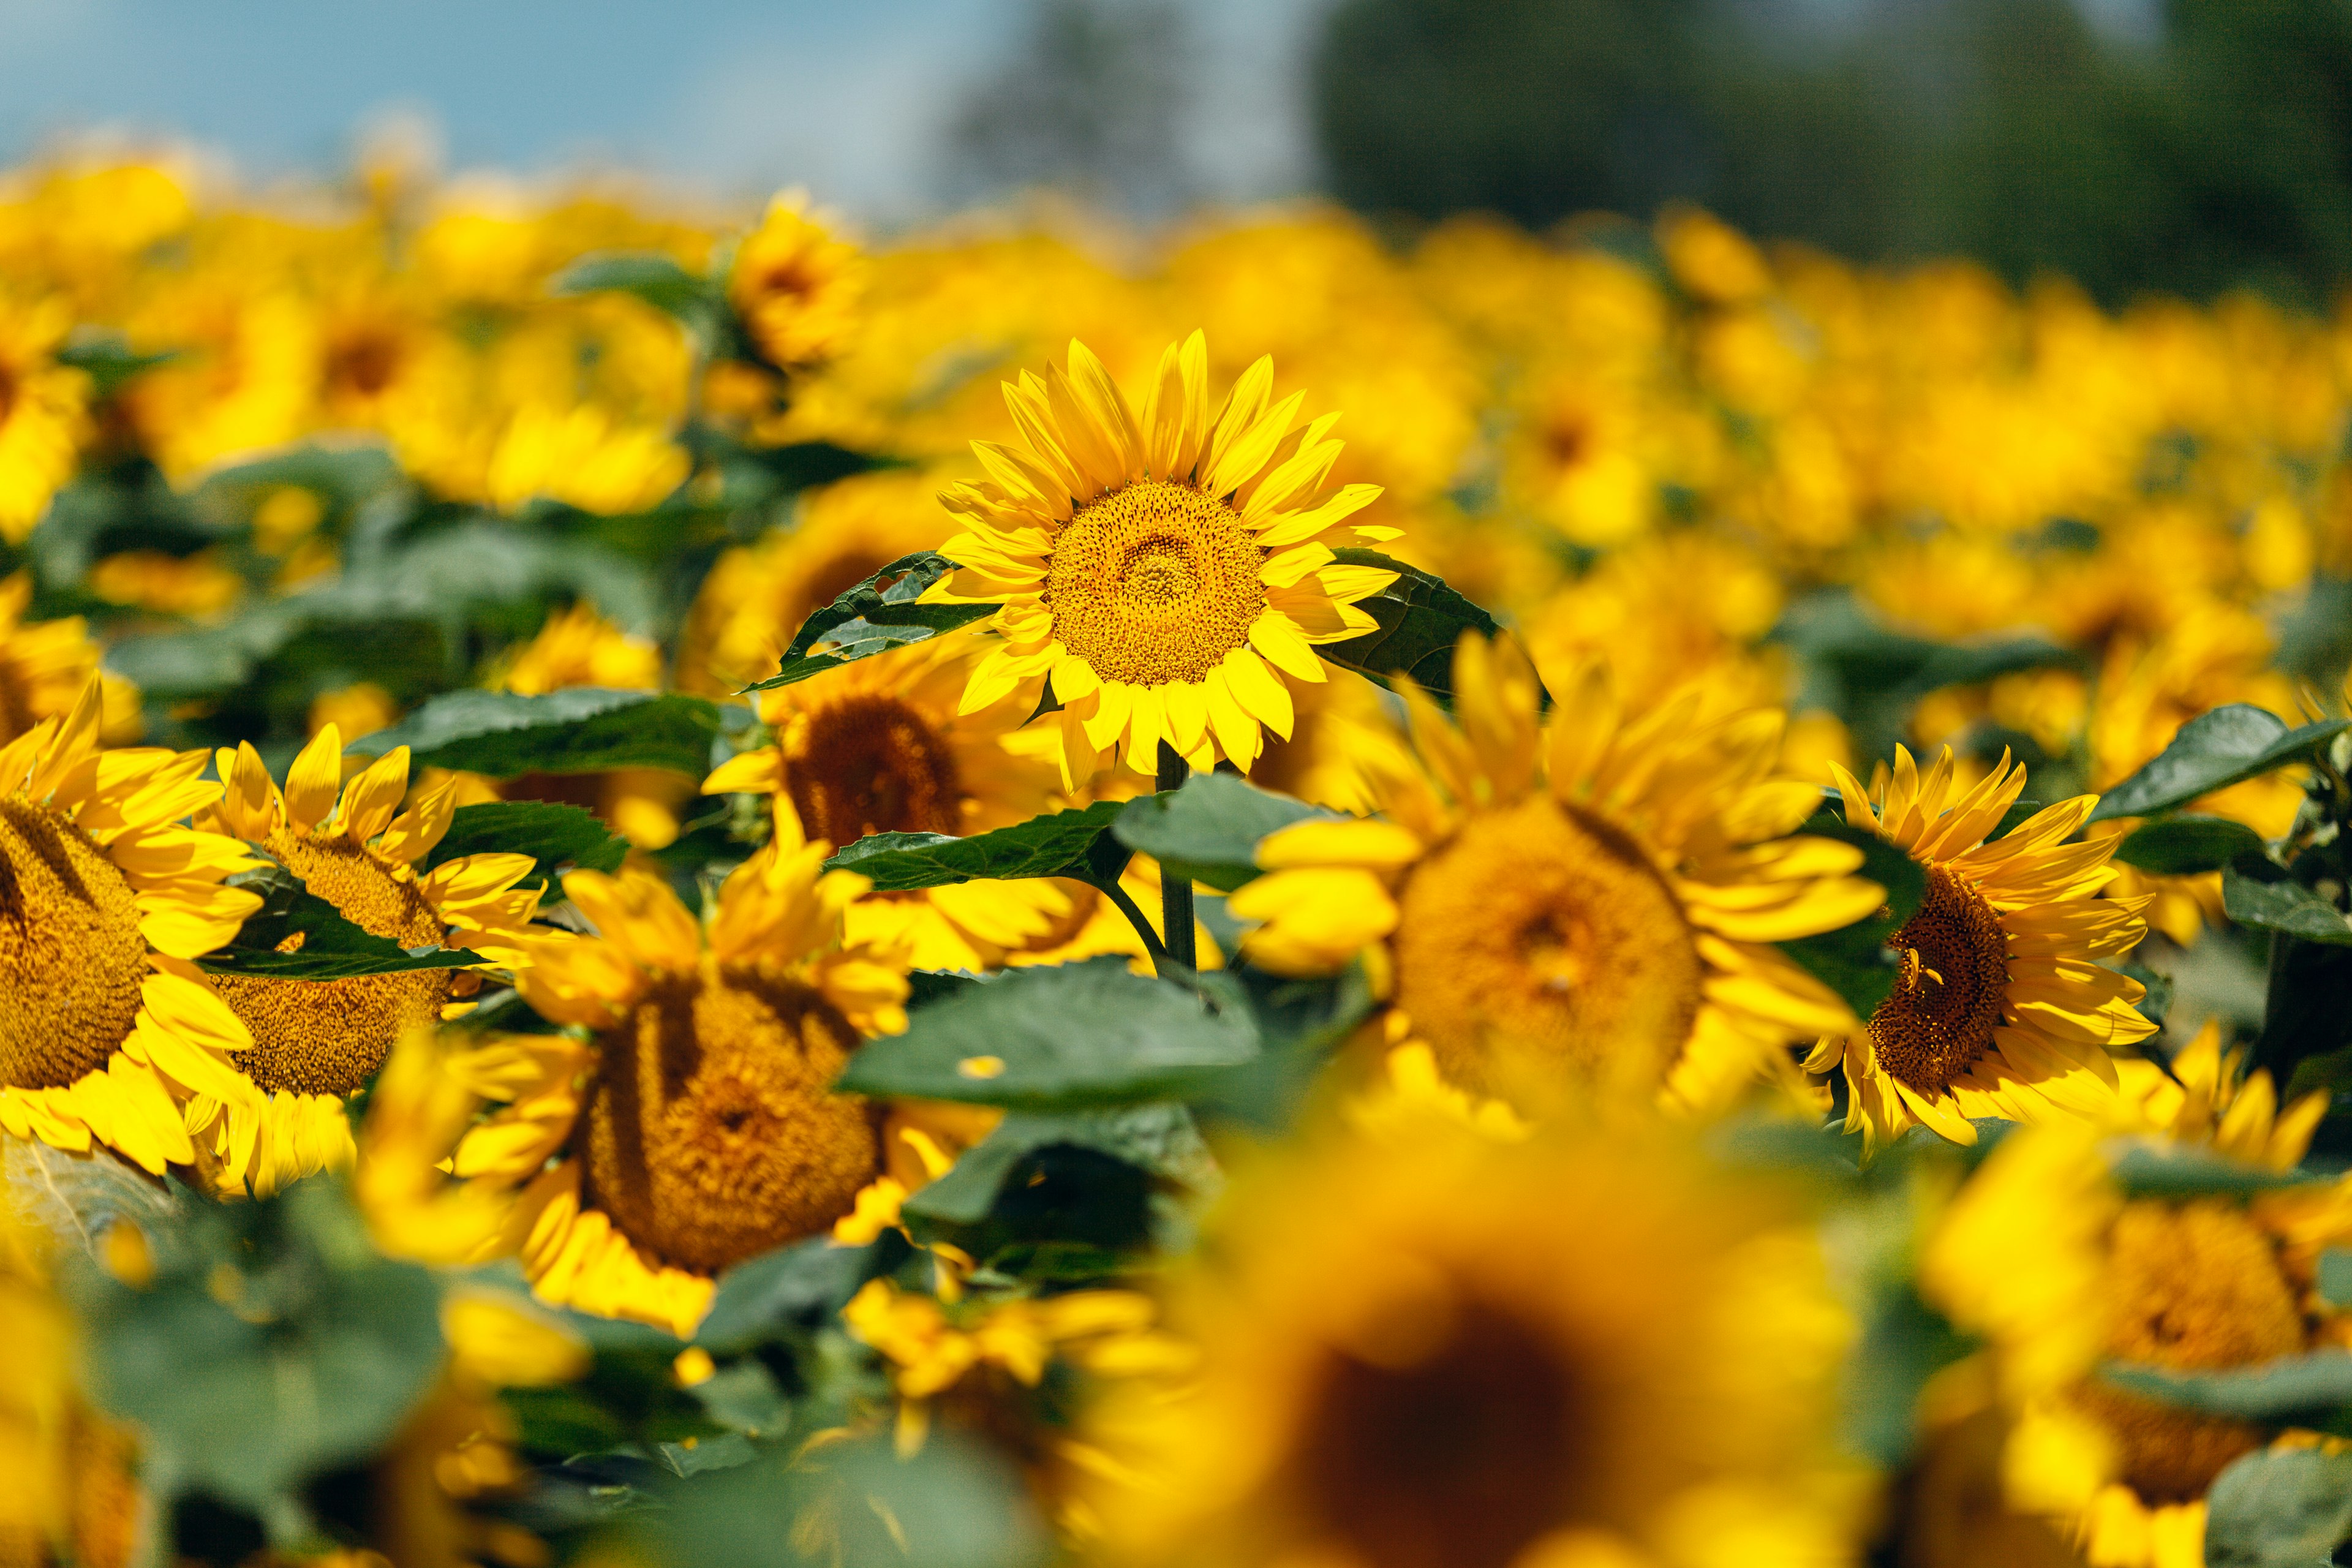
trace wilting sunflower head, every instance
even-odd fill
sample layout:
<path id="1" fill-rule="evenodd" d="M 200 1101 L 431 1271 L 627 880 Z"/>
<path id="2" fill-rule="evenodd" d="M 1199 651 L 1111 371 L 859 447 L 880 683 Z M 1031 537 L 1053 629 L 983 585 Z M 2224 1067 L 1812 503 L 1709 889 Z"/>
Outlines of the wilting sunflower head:
<path id="1" fill-rule="evenodd" d="M 1066 782 L 1075 788 L 1108 750 L 1139 773 L 1154 773 L 1163 741 L 1199 769 L 1226 759 L 1246 772 L 1263 748 L 1263 728 L 1288 736 L 1294 715 L 1286 680 L 1317 684 L 1327 679 L 1313 647 L 1368 632 L 1375 623 L 1356 603 L 1390 584 L 1393 573 L 1339 562 L 1334 548 L 1393 537 L 1393 531 L 1344 521 L 1380 495 L 1376 486 L 1329 484 L 1342 444 L 1328 437 L 1339 416 L 1300 421 L 1303 393 L 1272 405 L 1272 361 L 1256 361 L 1211 415 L 1205 340 L 1200 332 L 1164 353 L 1139 420 L 1097 356 L 1074 341 L 1066 366 L 1024 374 L 1003 389 L 1024 447 L 974 443 L 987 479 L 952 487 L 940 498 L 970 528 L 941 549 L 965 569 L 934 594 L 968 602 L 1002 602 L 990 626 L 1004 641 L 974 669 L 962 705 L 974 711 L 1017 693 L 1031 707 L 1050 689 Z"/>
<path id="2" fill-rule="evenodd" d="M 446 834 L 455 806 L 447 786 L 425 793 L 404 813 L 410 758 L 401 747 L 341 784 L 341 731 L 331 722 L 296 759 L 281 790 L 249 744 L 216 755 L 228 791 L 209 820 L 257 847 L 360 928 L 407 946 L 466 947 L 500 963 L 516 963 L 540 894 L 517 886 L 534 868 L 530 856 L 493 853 L 457 858 L 422 874 L 414 868 Z M 253 1085 L 271 1097 L 257 1122 L 233 1111 L 213 1124 L 224 1180 L 260 1189 L 314 1169 L 348 1163 L 351 1145 L 339 1106 L 316 1103 L 350 1094 L 370 1081 L 404 1034 L 439 1023 L 457 990 L 476 987 L 478 977 L 446 969 L 314 982 L 224 975 L 217 982 L 221 994 L 255 1039 L 237 1062 Z M 299 932 L 280 947 L 299 952 Z"/>
<path id="3" fill-rule="evenodd" d="M 529 1038 L 493 1043 L 460 1058 L 452 1070 L 508 1107 L 466 1134 L 454 1157 L 458 1176 L 522 1189 L 508 1237 L 543 1298 L 585 1310 L 689 1327 L 708 1304 L 712 1275 L 742 1258 L 831 1228 L 881 1171 L 881 1141 L 867 1105 L 830 1087 L 866 1035 L 904 1026 L 905 964 L 894 954 L 841 945 L 843 911 L 867 886 L 862 878 L 822 871 L 825 843 L 798 844 L 786 833 L 728 879 L 706 929 L 655 876 L 573 873 L 566 891 L 597 932 L 583 940 L 534 942 L 532 965 L 517 973 L 518 987 L 544 1016 L 589 1027 L 590 1044 Z"/>
<path id="4" fill-rule="evenodd" d="M 1630 1142 L 1498 1143 L 1467 1132 L 1401 1145 L 1384 1140 L 1328 1150 L 1238 1183 L 1219 1215 L 1205 1261 L 1181 1282 L 1169 1325 L 1200 1348 L 1198 1384 L 1179 1399 L 1107 1405 L 1093 1426 L 1139 1458 L 1139 1479 L 1101 1500 L 1114 1561 L 1236 1565 L 1308 1562 L 1374 1568 L 1502 1568 L 1553 1562 L 1696 1564 L 1727 1534 L 1753 1543 L 1757 1561 L 1840 1560 L 1841 1520 L 1827 1437 L 1835 1371 L 1851 1326 L 1827 1291 L 1812 1235 L 1778 1196 L 1727 1183 L 1680 1147 Z"/>
<path id="5" fill-rule="evenodd" d="M 1847 1124 L 1874 1144 L 1922 1122 L 1958 1143 L 1975 1141 L 1971 1117 L 2037 1121 L 2056 1115 L 2103 1116 L 2111 1112 L 2117 1072 L 2111 1053 L 2148 1037 L 2157 1027 L 2136 1009 L 2142 985 L 2096 961 L 2126 953 L 2146 931 L 2138 914 L 2147 900 L 2104 898 L 2115 839 L 2066 842 L 2085 822 L 2097 798 L 2084 795 L 2044 808 L 2000 837 L 1988 839 L 2025 787 L 2025 772 L 2006 758 L 1970 790 L 1958 787 L 1949 747 L 1923 778 L 1908 751 L 1898 746 L 1895 765 L 1874 795 L 1842 768 L 1835 770 L 1850 824 L 1879 833 L 1926 868 L 1927 889 L 1918 909 L 1889 942 L 1901 964 L 1894 989 L 1858 1032 L 1823 1038 L 1806 1065 L 1814 1073 L 1843 1065 L 1852 1097 Z"/>
<path id="6" fill-rule="evenodd" d="M 1391 976 L 1397 1030 L 1427 1042 L 1445 1077 L 1461 1085 L 1540 1104 L 1570 1089 L 1614 1088 L 1695 1107 L 1717 1105 L 1772 1067 L 1809 1019 L 1850 1019 L 1842 1003 L 1769 944 L 1850 923 L 1877 905 L 1880 889 L 1851 876 L 1862 858 L 1851 847 L 1790 837 L 1818 792 L 1774 776 L 1782 716 L 1771 710 L 1708 717 L 1695 689 L 1637 718 L 1622 717 L 1603 670 L 1575 676 L 1545 730 L 1535 673 L 1514 645 L 1466 637 L 1456 651 L 1453 718 L 1408 686 L 1411 746 L 1364 750 L 1368 792 L 1386 819 L 1305 823 L 1269 837 L 1258 852 L 1265 875 L 1232 896 L 1230 910 L 1259 924 L 1244 940 L 1254 961 L 1284 973 L 1328 973 L 1369 946 L 1378 971 Z"/>
<path id="7" fill-rule="evenodd" d="M 809 208 L 805 191 L 788 191 L 778 195 L 737 251 L 728 279 L 729 300 L 762 356 L 779 368 L 789 369 L 820 363 L 840 353 L 856 331 L 867 267 L 855 248 L 834 235 L 831 226 Z"/>
<path id="8" fill-rule="evenodd" d="M 0 1129 L 74 1151 L 106 1142 L 152 1173 L 194 1156 L 177 1101 L 197 1092 L 243 1103 L 257 1098 L 231 1059 L 252 1045 L 248 1033 L 192 961 L 226 943 L 260 900 L 221 881 L 253 864 L 233 838 L 177 825 L 217 797 L 221 786 L 200 779 L 205 755 L 142 749 L 100 753 L 100 682 L 90 679 L 66 717 L 47 720 L 0 749 Z"/>

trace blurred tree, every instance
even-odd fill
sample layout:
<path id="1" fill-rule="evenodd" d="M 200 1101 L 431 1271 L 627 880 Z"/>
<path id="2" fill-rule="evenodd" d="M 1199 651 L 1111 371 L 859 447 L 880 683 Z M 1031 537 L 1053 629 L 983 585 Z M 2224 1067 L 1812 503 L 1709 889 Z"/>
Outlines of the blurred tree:
<path id="1" fill-rule="evenodd" d="M 2155 288 L 2203 295 L 2246 285 L 2317 306 L 2352 274 L 2352 0 L 2167 0 L 2151 39 L 2102 35 L 2072 0 L 1865 0 L 1835 26 L 1805 0 L 1339 0 L 1311 63 L 1318 138 L 1334 193 L 1365 212 L 1433 220 L 1453 210 L 1490 209 L 1537 227 L 1595 207 L 1646 216 L 1666 199 L 1696 200 L 1755 233 L 1809 241 L 1864 259 L 1971 252 L 2019 281 L 2044 270 L 2065 272 L 2110 301 Z"/>
<path id="2" fill-rule="evenodd" d="M 1183 79 L 1193 52 L 1182 13 L 1174 0 L 1033 0 L 1016 53 L 967 88 L 949 123 L 943 182 L 951 201 L 971 201 L 1033 187 L 1055 186 L 1092 204 L 1141 213 L 1166 212 L 1189 199 L 1193 184 L 1187 153 L 1189 98 Z"/>

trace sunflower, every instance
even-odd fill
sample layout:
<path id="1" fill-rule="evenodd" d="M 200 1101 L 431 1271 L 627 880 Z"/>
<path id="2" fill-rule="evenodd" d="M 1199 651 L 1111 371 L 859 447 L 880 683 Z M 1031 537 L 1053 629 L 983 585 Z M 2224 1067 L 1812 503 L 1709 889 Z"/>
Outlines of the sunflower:
<path id="1" fill-rule="evenodd" d="M 864 878 L 821 870 L 828 844 L 793 842 L 787 830 L 727 879 L 705 929 L 656 877 L 573 872 L 565 891 L 598 933 L 590 939 L 533 942 L 534 963 L 516 976 L 524 997 L 545 1017 L 591 1031 L 585 1043 L 551 1036 L 494 1040 L 453 1058 L 449 1071 L 505 1107 L 465 1133 L 453 1156 L 457 1177 L 516 1194 L 499 1249 L 519 1254 L 541 1300 L 602 1315 L 635 1318 L 688 1334 L 709 1304 L 716 1273 L 755 1254 L 833 1228 L 882 1172 L 885 1139 L 866 1104 L 829 1088 L 864 1037 L 904 1026 L 905 964 L 896 952 L 841 942 L 844 910 L 867 887 Z"/>
<path id="2" fill-rule="evenodd" d="M 250 1054 L 252 1037 L 193 960 L 226 944 L 260 900 L 221 881 L 254 863 L 235 838 L 178 824 L 218 797 L 221 786 L 200 779 L 206 755 L 143 749 L 100 752 L 100 683 L 91 679 L 64 718 L 47 720 L 0 749 L 0 1129 L 72 1151 L 104 1143 L 152 1173 L 195 1156 L 179 1102 L 195 1094 L 243 1104 L 257 1097 L 229 1053 Z"/>
<path id="3" fill-rule="evenodd" d="M 1394 573 L 1338 562 L 1333 546 L 1392 538 L 1396 532 L 1343 521 L 1379 496 L 1378 487 L 1327 483 L 1342 444 L 1328 437 L 1337 415 L 1299 423 L 1302 393 L 1271 405 L 1272 361 L 1261 358 L 1243 374 L 1213 417 L 1209 412 L 1205 338 L 1199 332 L 1164 352 L 1139 422 L 1096 355 L 1074 340 L 1067 365 L 1004 384 L 1005 396 L 1029 450 L 974 442 L 987 480 L 950 487 L 940 499 L 971 528 L 941 548 L 964 568 L 934 594 L 968 602 L 1003 602 L 989 625 L 1005 640 L 975 668 L 961 706 L 977 711 L 1017 693 L 1034 708 L 1048 689 L 1060 707 L 1051 719 L 1067 788 L 1091 775 L 1103 751 L 1117 751 L 1133 771 L 1155 774 L 1163 741 L 1198 769 L 1226 759 L 1245 773 L 1263 749 L 1263 727 L 1288 735 L 1294 714 L 1286 680 L 1318 685 L 1327 679 L 1313 647 L 1363 634 L 1377 625 L 1356 603 L 1394 582 Z"/>
<path id="4" fill-rule="evenodd" d="M 2111 1103 L 2117 1075 L 2109 1051 L 2147 1038 L 2157 1027 L 2134 1008 L 2144 987 L 2096 961 L 2129 951 L 2143 936 L 2142 899 L 2103 898 L 2114 840 L 2064 843 L 2086 820 L 2098 797 L 2084 795 L 2043 808 L 1999 839 L 1987 840 L 2026 786 L 2025 769 L 2003 758 L 1972 790 L 1957 789 L 1949 747 L 1923 779 L 1908 750 L 1897 746 L 1895 768 L 1874 793 L 1843 768 L 1834 769 L 1849 822 L 1897 844 L 1927 870 L 1927 892 L 1917 910 L 1889 942 L 1903 962 L 1895 987 L 1861 1030 L 1824 1037 L 1804 1066 L 1816 1075 L 1843 1066 L 1850 1097 L 1846 1124 L 1874 1147 L 1920 1123 L 1961 1144 L 1976 1141 L 1970 1117 L 2038 1121 L 2055 1114 L 2101 1115 Z"/>
<path id="5" fill-rule="evenodd" d="M 1055 768 L 1043 755 L 1045 736 L 1019 731 L 1027 711 L 1012 700 L 970 714 L 957 709 L 972 664 L 984 649 L 967 635 L 952 634 L 762 694 L 761 717 L 773 731 L 772 743 L 739 755 L 705 779 L 705 794 L 754 793 L 770 798 L 773 812 L 790 812 L 801 833 L 845 845 L 874 833 L 914 832 L 967 836 L 1022 822 L 1055 808 Z M 860 899 L 846 910 L 846 941 L 903 950 L 916 968 L 981 970 L 1013 962 L 1143 950 L 1139 940 L 1108 900 L 1081 882 L 1036 879 L 989 880 Z"/>
<path id="6" fill-rule="evenodd" d="M 29 574 L 20 573 L 0 579 L 0 745 L 16 740 L 40 721 L 65 715 L 93 675 L 101 682 L 102 711 L 100 739 L 114 745 L 137 738 L 142 726 L 138 689 L 131 681 L 100 668 L 100 654 L 80 616 L 27 624 L 22 619 L 32 599 L 33 584 Z"/>
<path id="7" fill-rule="evenodd" d="M 0 543 L 20 544 L 32 533 L 58 489 L 73 477 L 85 432 L 90 381 L 83 372 L 57 363 L 53 356 L 73 321 L 63 300 L 51 300 L 31 310 L 0 309 Z"/>
<path id="8" fill-rule="evenodd" d="M 771 364 L 786 369 L 816 363 L 834 357 L 845 346 L 857 325 L 867 268 L 854 247 L 836 237 L 823 217 L 810 209 L 805 191 L 781 192 L 738 248 L 727 279 L 727 295 L 751 342 Z"/>
<path id="9" fill-rule="evenodd" d="M 1169 1327 L 1199 1347 L 1202 1365 L 1190 1389 L 1115 1391 L 1080 1427 L 1082 1436 L 1132 1461 L 1097 1493 L 1112 1562 L 1161 1564 L 1348 1563 L 1361 1568 L 1498 1568 L 1549 1563 L 1672 1568 L 1724 1562 L 1801 1563 L 1848 1561 L 1847 1483 L 1831 1455 L 1833 1391 L 1852 1324 L 1829 1293 L 1816 1239 L 1787 1196 L 1704 1167 L 1686 1147 L 1605 1137 L 1505 1143 L 1434 1124 L 1410 1142 L 1357 1139 L 1252 1173 L 1210 1221 L 1209 1264 L 1179 1277 Z"/>
<path id="10" fill-rule="evenodd" d="M 1689 688 L 1639 718 L 1621 718 L 1604 671 L 1588 669 L 1539 729 L 1537 679 L 1517 647 L 1466 635 L 1454 654 L 1458 725 L 1405 682 L 1412 744 L 1363 756 L 1383 819 L 1295 825 L 1260 844 L 1261 876 L 1228 900 L 1234 916 L 1258 923 L 1242 943 L 1259 965 L 1286 973 L 1327 973 L 1370 946 L 1376 973 L 1392 977 L 1391 1036 L 1425 1041 L 1446 1078 L 1465 1087 L 1548 1099 L 1566 1081 L 1657 1090 L 1685 1108 L 1716 1107 L 1767 1070 L 1796 1082 L 1787 1044 L 1852 1016 L 1836 996 L 1769 944 L 1838 928 L 1866 915 L 1884 897 L 1876 885 L 1853 878 L 1861 852 L 1823 839 L 1787 837 L 1819 799 L 1812 786 L 1772 777 L 1783 719 L 1769 710 L 1705 718 L 1701 691 Z"/>
<path id="11" fill-rule="evenodd" d="M 448 786 L 426 791 L 401 812 L 408 789 L 409 752 L 401 747 L 355 775 L 340 790 L 342 739 L 331 722 L 297 755 L 282 792 L 249 743 L 215 756 L 228 791 L 207 818 L 210 826 L 254 844 L 360 928 L 408 947 L 440 945 L 469 949 L 499 965 L 517 964 L 541 893 L 517 885 L 535 869 L 528 855 L 489 853 L 454 858 L 425 872 L 415 868 L 447 832 L 455 805 Z M 311 1171 L 350 1164 L 352 1144 L 343 1114 L 343 1099 L 368 1084 L 404 1033 L 471 1006 L 456 999 L 479 989 L 478 973 L 426 970 L 318 982 L 222 975 L 218 991 L 254 1039 L 237 1062 L 253 1092 L 236 1101 L 209 1101 L 191 1110 L 225 1187 L 264 1194 Z"/>
<path id="12" fill-rule="evenodd" d="M 2127 1197 L 2116 1188 L 2094 1128 L 2080 1124 L 2028 1129 L 2005 1140 L 1954 1202 L 1922 1254 L 1922 1293 L 1989 1345 L 2010 1425 L 2005 1470 L 2012 1507 L 2059 1518 L 2099 1568 L 2192 1568 L 2202 1563 L 2207 1489 L 2230 1463 L 2265 1446 L 2313 1440 L 2286 1427 L 2176 1408 L 2116 1387 L 2095 1375 L 2105 1360 L 2193 1373 L 2242 1369 L 2325 1348 L 2352 1347 L 2352 1319 L 2329 1304 L 2315 1287 L 2319 1254 L 2352 1240 L 2352 1186 L 2345 1183 L 2270 1191 L 2252 1199 Z M 2299 1163 L 2317 1117 L 2302 1109 L 2278 1119 L 2266 1074 L 2242 1080 L 2213 1041 L 2200 1040 L 2181 1095 L 2149 1097 L 2118 1118 L 2158 1146 L 2212 1149 L 2282 1171 Z"/>

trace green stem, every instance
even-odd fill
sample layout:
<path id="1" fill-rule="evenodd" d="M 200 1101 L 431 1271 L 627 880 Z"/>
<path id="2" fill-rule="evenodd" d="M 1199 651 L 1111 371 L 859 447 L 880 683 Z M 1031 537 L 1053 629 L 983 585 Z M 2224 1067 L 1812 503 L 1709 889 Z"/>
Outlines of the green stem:
<path id="1" fill-rule="evenodd" d="M 1145 942 L 1148 955 L 1156 968 L 1164 966 L 1169 955 L 1157 932 L 1145 914 L 1114 878 L 1108 881 L 1094 884 L 1130 922 Z"/>
<path id="2" fill-rule="evenodd" d="M 1163 924 L 1163 942 L 1170 959 L 1188 969 L 1197 969 L 1193 888 L 1189 879 L 1172 874 L 1161 867 Z M 1191 775 L 1190 764 L 1166 742 L 1161 741 L 1158 752 L 1157 788 L 1161 794 L 1180 789 Z"/>

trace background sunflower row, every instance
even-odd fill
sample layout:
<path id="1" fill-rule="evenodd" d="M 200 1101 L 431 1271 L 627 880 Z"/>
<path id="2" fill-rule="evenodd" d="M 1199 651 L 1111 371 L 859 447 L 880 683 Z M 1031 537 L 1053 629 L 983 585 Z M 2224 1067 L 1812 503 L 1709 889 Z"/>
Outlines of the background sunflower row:
<path id="1" fill-rule="evenodd" d="M 740 1560 L 1543 1562 L 2199 1560 L 2336 1498 L 2341 1194 L 2296 1168 L 2333 1147 L 2342 785 L 2347 331 L 2244 300 L 2103 313 L 2055 283 L 2021 300 L 1962 267 L 1887 275 L 1758 248 L 1699 213 L 1538 237 L 1460 222 L 1394 247 L 1328 212 L 1268 215 L 1165 237 L 995 222 L 861 251 L 792 197 L 742 223 L 625 193 L 421 190 L 386 174 L 267 203 L 132 164 L 20 171 L 0 212 L 0 534 L 7 542 L 0 726 L 19 1008 L 5 1042 L 25 1505 L 11 1521 L 37 1560 L 384 1553 L 394 1561 Z M 1123 408 L 1138 446 L 1108 479 L 1247 500 L 1340 424 L 1313 478 L 1386 566 L 1322 552 L 1265 599 L 1307 632 L 1208 697 L 1118 709 L 1005 604 L 1032 504 L 974 439 L 1086 471 Z M 1156 746 L 1249 773 L 1141 805 Z M 1175 972 L 1162 897 L 1196 881 L 1203 978 Z M 1572 908 L 1671 962 L 1598 974 Z M 885 569 L 939 549 L 965 571 L 919 603 Z M 112 875 L 125 900 L 64 924 L 73 888 Z M 998 384 L 1047 367 L 1036 427 Z M 1212 483 L 1264 411 L 1268 451 Z M 1287 403 L 1238 402 L 1267 353 Z M 989 625 L 929 634 L 959 589 Z M 1129 666 L 1137 689 L 1214 684 Z"/>

